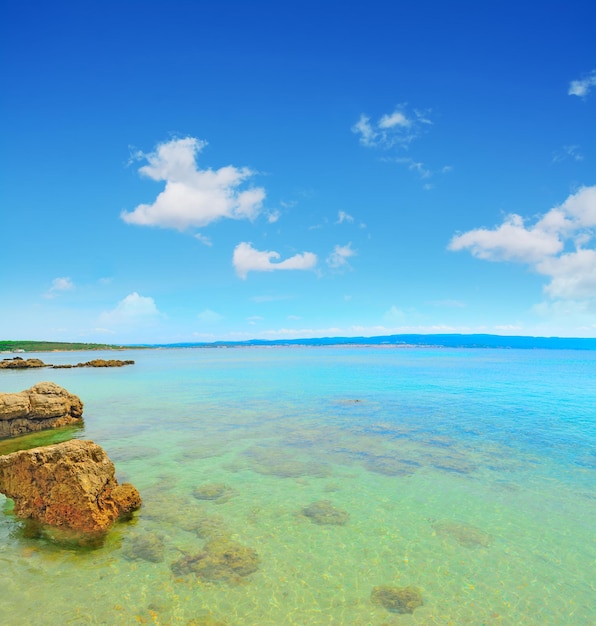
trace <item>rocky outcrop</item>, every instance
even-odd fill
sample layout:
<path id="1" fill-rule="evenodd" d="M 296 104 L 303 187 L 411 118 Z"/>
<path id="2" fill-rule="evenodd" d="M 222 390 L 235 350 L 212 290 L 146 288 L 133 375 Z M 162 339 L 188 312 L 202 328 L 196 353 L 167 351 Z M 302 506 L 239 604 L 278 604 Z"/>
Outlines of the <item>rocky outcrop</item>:
<path id="1" fill-rule="evenodd" d="M 63 443 L 17 452 L 0 457 L 0 492 L 15 501 L 14 513 L 19 517 L 60 528 L 87 534 L 103 534 L 116 520 L 128 517 L 141 506 L 141 498 L 135 487 L 128 483 L 117 484 L 114 466 L 103 449 L 92 441 L 73 440 Z"/>
<path id="2" fill-rule="evenodd" d="M 35 368 L 46 367 L 46 364 L 42 360 L 35 358 L 28 359 L 24 359 L 20 357 L 15 357 L 13 358 L 3 359 L 0 363 L 0 369 L 18 369 Z"/>
<path id="3" fill-rule="evenodd" d="M 65 364 L 55 365 L 48 363 L 36 358 L 24 359 L 20 357 L 4 359 L 0 362 L 0 369 L 21 369 L 49 367 L 55 369 L 64 369 L 86 367 L 97 367 L 101 368 L 110 367 L 120 367 L 134 364 L 135 360 L 100 359 L 96 359 L 86 362 L 80 362 L 76 364 Z"/>
<path id="4" fill-rule="evenodd" d="M 67 425 L 79 422 L 83 412 L 83 404 L 78 397 L 52 382 L 41 382 L 27 390 L 17 393 L 0 393 L 0 438 L 14 436 L 55 427 Z"/>
<path id="5" fill-rule="evenodd" d="M 71 364 L 53 365 L 49 365 L 54 369 L 63 369 L 72 368 L 91 367 L 99 368 L 114 367 L 120 367 L 135 364 L 134 360 L 117 360 L 111 359 L 107 360 L 101 359 L 95 359 L 87 362 L 81 362 L 75 365 Z"/>

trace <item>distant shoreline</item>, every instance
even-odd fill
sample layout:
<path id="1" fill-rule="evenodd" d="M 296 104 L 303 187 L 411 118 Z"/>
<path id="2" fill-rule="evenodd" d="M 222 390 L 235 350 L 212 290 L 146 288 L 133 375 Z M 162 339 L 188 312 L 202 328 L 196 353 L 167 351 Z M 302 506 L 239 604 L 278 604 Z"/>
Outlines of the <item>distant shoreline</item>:
<path id="1" fill-rule="evenodd" d="M 136 344 L 126 345 L 60 342 L 30 341 L 0 341 L 0 353 L 41 352 L 62 352 L 110 350 L 118 351 L 136 349 L 193 348 L 280 347 L 321 347 L 326 346 L 343 347 L 428 348 L 476 348 L 529 349 L 596 350 L 596 338 L 579 338 L 508 336 L 484 334 L 434 334 L 430 335 L 414 334 L 369 337 L 333 337 L 269 340 L 227 341 L 161 344 Z"/>

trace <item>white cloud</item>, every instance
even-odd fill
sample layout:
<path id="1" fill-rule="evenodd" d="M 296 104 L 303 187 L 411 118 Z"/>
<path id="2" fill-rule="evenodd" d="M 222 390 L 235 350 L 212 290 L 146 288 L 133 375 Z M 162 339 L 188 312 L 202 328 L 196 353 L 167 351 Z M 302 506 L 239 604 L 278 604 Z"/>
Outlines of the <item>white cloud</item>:
<path id="1" fill-rule="evenodd" d="M 569 86 L 568 95 L 573 95 L 581 97 L 584 97 L 588 95 L 593 87 L 596 87 L 596 70 L 593 70 L 589 75 L 582 79 L 572 81 Z"/>
<path id="2" fill-rule="evenodd" d="M 55 297 L 61 292 L 68 291 L 74 289 L 74 284 L 70 277 L 61 277 L 53 279 L 51 286 L 48 291 L 44 294 L 46 298 L 50 299 Z"/>
<path id="3" fill-rule="evenodd" d="M 352 132 L 359 136 L 359 141 L 363 146 L 387 149 L 397 145 L 407 145 L 422 132 L 422 125 L 432 124 L 423 111 L 414 110 L 410 113 L 406 111 L 406 105 L 400 105 L 391 113 L 382 115 L 375 124 L 367 115 L 362 114 L 357 122 L 351 128 Z"/>
<path id="4" fill-rule="evenodd" d="M 338 218 L 336 222 L 334 223 L 338 224 L 342 224 L 344 222 L 353 223 L 354 221 L 354 217 L 349 214 L 341 210 L 338 213 Z"/>
<path id="5" fill-rule="evenodd" d="M 522 217 L 512 213 L 506 217 L 503 224 L 492 230 L 483 228 L 475 229 L 454 237 L 449 244 L 448 249 L 454 251 L 469 249 L 474 256 L 485 260 L 500 261 L 509 260 L 527 262 L 539 261 L 546 255 L 555 254 L 563 250 L 563 244 L 556 233 L 546 232 L 536 226 L 530 229 L 526 228 Z"/>
<path id="6" fill-rule="evenodd" d="M 314 253 L 308 252 L 297 254 L 283 261 L 273 263 L 273 260 L 280 259 L 280 253 L 273 251 L 260 251 L 254 248 L 251 243 L 243 242 L 236 246 L 233 255 L 233 264 L 238 275 L 244 279 L 250 271 L 298 270 L 306 270 L 313 269 L 316 265 L 317 261 L 317 257 Z"/>
<path id="7" fill-rule="evenodd" d="M 281 214 L 280 211 L 275 210 L 267 214 L 267 221 L 270 223 L 276 223 L 279 219 Z"/>
<path id="8" fill-rule="evenodd" d="M 350 266 L 347 259 L 356 255 L 356 251 L 351 248 L 351 242 L 344 246 L 336 245 L 326 260 L 327 263 L 332 269 L 349 268 Z"/>
<path id="9" fill-rule="evenodd" d="M 120 301 L 115 308 L 110 311 L 102 313 L 100 317 L 101 323 L 106 326 L 145 322 L 154 320 L 161 316 L 156 306 L 154 299 L 150 297 L 141 296 L 137 292 L 133 292 Z"/>
<path id="10" fill-rule="evenodd" d="M 395 126 L 407 127 L 411 126 L 412 122 L 405 116 L 403 112 L 399 111 L 396 111 L 389 115 L 386 114 L 382 116 L 378 123 L 379 128 L 385 129 L 389 128 L 393 128 Z"/>
<path id="11" fill-rule="evenodd" d="M 241 187 L 256 173 L 245 167 L 239 168 L 229 165 L 216 170 L 199 168 L 196 161 L 197 154 L 208 144 L 191 136 L 159 144 L 153 153 L 137 153 L 136 158 L 146 160 L 147 164 L 138 169 L 140 173 L 156 181 L 165 181 L 165 187 L 152 204 L 140 204 L 131 212 L 123 211 L 120 216 L 126 223 L 176 229 L 182 231 L 191 227 L 202 227 L 222 218 L 254 220 L 260 212 L 265 195 L 264 188 L 256 187 L 241 190 Z"/>
<path id="12" fill-rule="evenodd" d="M 544 290 L 551 298 L 576 299 L 596 298 L 596 249 L 588 245 L 594 241 L 596 222 L 596 186 L 580 188 L 576 193 L 571 195 L 560 205 L 549 210 L 531 227 L 526 226 L 522 217 L 518 215 L 509 215 L 501 225 L 493 229 L 476 229 L 453 237 L 447 248 L 455 251 L 467 249 L 478 258 L 494 261 L 516 261 L 528 264 L 537 272 L 551 278 Z"/>

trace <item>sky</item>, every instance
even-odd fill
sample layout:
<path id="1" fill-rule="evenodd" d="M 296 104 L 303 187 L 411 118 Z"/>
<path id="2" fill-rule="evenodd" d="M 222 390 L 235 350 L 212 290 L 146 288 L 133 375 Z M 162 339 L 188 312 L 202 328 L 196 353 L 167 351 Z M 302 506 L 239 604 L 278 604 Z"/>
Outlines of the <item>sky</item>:
<path id="1" fill-rule="evenodd" d="M 588 0 L 471 2 L 287 2 L 75 1 L 39 2 L 2 2 L 0 79 L 0 338 L 119 343 L 161 343 L 414 333 L 488 333 L 596 338 L 596 4 Z"/>

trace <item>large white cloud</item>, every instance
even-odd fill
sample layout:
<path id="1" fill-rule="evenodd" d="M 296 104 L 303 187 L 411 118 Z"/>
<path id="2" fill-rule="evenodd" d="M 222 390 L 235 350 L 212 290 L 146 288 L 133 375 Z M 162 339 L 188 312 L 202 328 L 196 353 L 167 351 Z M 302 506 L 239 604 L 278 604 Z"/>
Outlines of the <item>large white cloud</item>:
<path id="1" fill-rule="evenodd" d="M 572 299 L 587 299 L 596 298 L 596 251 L 594 244 L 596 221 L 596 186 L 581 187 L 575 194 L 571 194 L 562 204 L 551 209 L 531 226 L 527 226 L 520 215 L 508 215 L 500 226 L 491 229 L 479 228 L 454 236 L 448 246 L 449 250 L 457 251 L 466 249 L 479 258 L 494 261 L 516 261 L 529 264 L 535 271 L 551 278 L 544 290 L 551 298 Z"/>
<path id="2" fill-rule="evenodd" d="M 243 242 L 236 246 L 233 255 L 233 264 L 236 271 L 239 276 L 244 279 L 250 271 L 298 270 L 306 270 L 313 269 L 316 265 L 317 261 L 317 257 L 314 253 L 308 252 L 297 254 L 283 261 L 277 262 L 272 262 L 280 258 L 280 253 L 273 251 L 260 251 L 254 248 L 251 243 Z"/>
<path id="3" fill-rule="evenodd" d="M 114 309 L 101 314 L 100 321 L 105 325 L 137 324 L 141 322 L 145 322 L 155 320 L 161 316 L 153 298 L 140 295 L 135 291 L 121 300 Z"/>
<path id="4" fill-rule="evenodd" d="M 136 156 L 148 162 L 138 170 L 141 174 L 157 181 L 165 181 L 165 187 L 152 204 L 140 204 L 131 212 L 123 211 L 120 216 L 126 223 L 176 229 L 181 231 L 191 227 L 202 227 L 221 218 L 242 219 L 252 220 L 260 213 L 265 195 L 264 189 L 259 187 L 241 188 L 256 173 L 246 167 L 239 168 L 229 165 L 216 170 L 198 168 L 196 157 L 207 143 L 192 137 L 181 139 L 175 139 L 158 145 L 154 152 L 147 154 L 140 153 Z"/>

